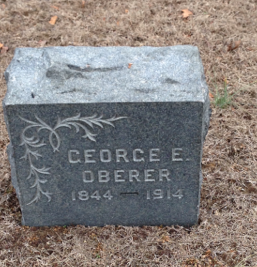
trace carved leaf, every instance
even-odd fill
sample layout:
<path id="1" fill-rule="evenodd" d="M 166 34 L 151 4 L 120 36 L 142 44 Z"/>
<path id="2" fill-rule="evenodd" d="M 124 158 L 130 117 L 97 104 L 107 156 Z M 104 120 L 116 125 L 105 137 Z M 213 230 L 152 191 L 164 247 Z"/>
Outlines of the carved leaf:
<path id="1" fill-rule="evenodd" d="M 93 128 L 93 125 L 91 121 L 86 118 L 81 118 L 81 121 L 85 122 L 87 124 L 91 127 Z"/>
<path id="2" fill-rule="evenodd" d="M 47 125 L 44 121 L 39 118 L 40 117 L 35 116 L 38 121 L 48 129 L 51 129 L 52 130 L 49 125 Z"/>
<path id="3" fill-rule="evenodd" d="M 79 119 L 80 117 L 80 112 L 79 114 L 69 118 L 62 120 L 61 123 L 63 123 L 71 121 L 75 121 Z"/>
<path id="4" fill-rule="evenodd" d="M 34 122 L 26 119 L 19 116 L 20 119 L 32 125 L 38 125 L 41 126 L 36 122 Z"/>
<path id="5" fill-rule="evenodd" d="M 94 135 L 84 135 L 81 137 L 86 138 L 87 138 L 94 142 L 96 142 L 96 139 L 92 136 Z"/>
<path id="6" fill-rule="evenodd" d="M 70 122 L 69 124 L 73 126 L 75 129 L 77 134 L 79 131 L 79 125 L 78 127 L 77 123 Z"/>
<path id="7" fill-rule="evenodd" d="M 50 167 L 48 168 L 44 167 L 40 169 L 36 169 L 39 173 L 44 174 L 51 174 L 48 172 L 51 168 Z"/>
<path id="8" fill-rule="evenodd" d="M 30 151 L 31 156 L 32 154 L 38 161 L 38 157 L 42 157 L 42 155 L 37 152 L 39 151 Z"/>
<path id="9" fill-rule="evenodd" d="M 48 198 L 48 202 L 52 201 L 51 200 L 51 193 L 47 192 L 42 193 Z"/>
<path id="10" fill-rule="evenodd" d="M 98 120 L 100 121 L 95 120 L 93 121 L 92 122 L 92 123 L 102 128 L 103 128 L 102 122 L 101 124 L 100 122 L 102 121 Z"/>
<path id="11" fill-rule="evenodd" d="M 54 152 L 57 151 L 58 151 L 60 144 L 60 138 L 58 134 L 54 131 L 51 131 L 51 132 L 49 136 L 49 140 L 50 144 L 52 147 Z M 54 137 L 56 141 L 55 143 L 54 141 Z"/>
<path id="12" fill-rule="evenodd" d="M 112 122 L 105 120 L 107 121 L 101 120 L 99 121 L 106 124 L 107 124 L 113 127 L 114 127 L 114 124 Z"/>
<path id="13" fill-rule="evenodd" d="M 33 185 L 30 186 L 30 188 L 33 188 L 37 186 L 38 182 L 38 180 L 36 178 L 33 184 Z"/>
<path id="14" fill-rule="evenodd" d="M 32 174 L 32 173 L 31 169 L 30 172 L 26 179 L 27 179 L 27 180 L 31 178 Z"/>
<path id="15" fill-rule="evenodd" d="M 43 184 L 47 182 L 47 180 L 46 179 L 42 180 L 44 179 L 40 179 L 39 182 Z"/>
<path id="16" fill-rule="evenodd" d="M 35 144 L 32 146 L 37 148 L 47 145 L 45 143 L 41 142 L 37 144 Z"/>

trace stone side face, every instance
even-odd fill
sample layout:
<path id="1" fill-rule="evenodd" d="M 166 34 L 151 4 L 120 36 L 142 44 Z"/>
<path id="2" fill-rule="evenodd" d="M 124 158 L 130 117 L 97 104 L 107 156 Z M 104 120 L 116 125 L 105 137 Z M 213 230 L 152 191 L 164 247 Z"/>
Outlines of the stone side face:
<path id="1" fill-rule="evenodd" d="M 122 225 L 169 225 L 176 224 L 188 226 L 196 224 L 198 219 L 201 178 L 201 159 L 203 142 L 207 132 L 209 121 L 209 107 L 208 90 L 204 78 L 202 65 L 197 48 L 187 46 L 164 48 L 99 48 L 77 48 L 19 49 L 6 73 L 8 90 L 4 103 L 5 118 L 11 142 L 8 152 L 12 170 L 12 180 L 20 202 L 23 218 L 23 224 L 33 226 L 82 224 L 91 226 L 95 225 L 100 226 L 109 224 Z M 196 66 L 194 72 L 190 73 L 194 64 Z M 74 49 L 74 58 L 69 57 Z M 148 83 L 148 89 L 142 81 L 143 80 Z M 134 63 L 129 69 L 127 63 Z M 182 62 L 179 66 L 173 62 Z M 145 68 L 148 61 L 149 69 Z M 82 56 L 78 59 L 79 51 Z M 139 67 L 141 61 L 141 71 Z"/>

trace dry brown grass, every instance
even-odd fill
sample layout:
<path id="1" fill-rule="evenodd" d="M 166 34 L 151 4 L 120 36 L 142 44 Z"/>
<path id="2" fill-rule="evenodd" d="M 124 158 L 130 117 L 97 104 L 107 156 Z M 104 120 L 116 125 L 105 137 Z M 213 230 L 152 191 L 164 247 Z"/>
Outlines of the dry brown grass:
<path id="1" fill-rule="evenodd" d="M 72 45 L 97 46 L 140 46 L 144 45 L 163 46 L 182 44 L 190 44 L 199 46 L 210 90 L 215 96 L 216 90 L 222 92 L 224 78 L 228 81 L 228 93 L 234 94 L 232 104 L 222 110 L 212 104 L 213 114 L 209 131 L 204 147 L 203 164 L 204 180 L 202 190 L 199 225 L 188 229 L 181 227 L 123 227 L 119 226 L 93 227 L 76 226 L 72 227 L 52 227 L 30 228 L 20 226 L 20 211 L 14 190 L 10 183 L 10 169 L 5 150 L 9 140 L 6 131 L 1 107 L 0 142 L 0 213 L 0 267 L 16 266 L 143 266 L 257 266 L 257 182 L 256 173 L 257 147 L 256 143 L 257 99 L 256 87 L 257 81 L 257 0 L 151 0 L 85 0 L 85 8 L 81 6 L 82 1 L 60 0 L 16 0 L 0 1 L 0 42 L 9 47 L 7 54 L 0 54 L 0 98 L 4 97 L 7 88 L 2 74 L 10 62 L 16 47 L 27 46 L 31 47 Z M 195 14 L 185 21 L 181 17 L 181 10 L 186 8 Z M 53 15 L 59 16 L 56 23 L 53 27 L 48 22 Z M 238 40 L 242 41 L 237 49 L 227 51 Z M 59 11 L 51 6 L 57 6 Z"/>

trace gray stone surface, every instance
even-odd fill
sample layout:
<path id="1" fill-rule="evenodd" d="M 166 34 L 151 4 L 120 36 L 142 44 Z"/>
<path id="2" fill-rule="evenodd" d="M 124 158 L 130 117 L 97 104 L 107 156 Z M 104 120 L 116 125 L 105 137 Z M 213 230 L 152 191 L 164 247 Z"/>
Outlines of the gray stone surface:
<path id="1" fill-rule="evenodd" d="M 11 141 L 8 150 L 12 173 L 12 181 L 17 193 L 22 211 L 23 224 L 32 226 L 81 224 L 88 225 L 169 225 L 176 224 L 188 226 L 196 224 L 198 219 L 201 178 L 201 159 L 203 142 L 207 132 L 209 121 L 209 107 L 208 90 L 198 49 L 192 46 L 156 47 L 72 47 L 24 48 L 16 49 L 14 57 L 5 74 L 8 90 L 3 103 L 6 123 Z"/>

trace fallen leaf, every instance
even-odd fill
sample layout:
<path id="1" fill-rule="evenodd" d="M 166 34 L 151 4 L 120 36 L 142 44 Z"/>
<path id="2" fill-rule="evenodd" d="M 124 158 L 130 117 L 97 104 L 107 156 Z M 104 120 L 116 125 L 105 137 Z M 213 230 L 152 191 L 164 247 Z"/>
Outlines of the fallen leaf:
<path id="1" fill-rule="evenodd" d="M 0 48 L 2 48 L 4 46 L 1 42 L 0 44 Z"/>
<path id="2" fill-rule="evenodd" d="M 220 215 L 220 212 L 217 210 L 215 210 L 214 213 L 217 217 L 218 216 Z"/>
<path id="3" fill-rule="evenodd" d="M 170 241 L 170 237 L 168 236 L 163 236 L 162 239 L 163 244 L 165 242 L 169 242 Z"/>
<path id="4" fill-rule="evenodd" d="M 193 13 L 187 9 L 183 9 L 182 12 L 183 12 L 182 16 L 183 18 L 187 18 L 191 15 L 193 15 Z"/>
<path id="5" fill-rule="evenodd" d="M 103 244 L 102 243 L 98 243 L 96 249 L 99 251 L 103 250 Z"/>
<path id="6" fill-rule="evenodd" d="M 249 48 L 245 48 L 249 51 L 255 51 L 257 49 L 253 47 L 247 47 Z"/>
<path id="7" fill-rule="evenodd" d="M 207 250 L 205 253 L 206 255 L 210 255 L 211 254 L 211 250 Z"/>
<path id="8" fill-rule="evenodd" d="M 130 11 L 127 9 L 125 9 L 125 13 L 128 13 Z"/>
<path id="9" fill-rule="evenodd" d="M 55 25 L 56 21 L 58 17 L 57 16 L 53 16 L 53 18 L 52 16 L 49 22 L 51 25 Z"/>
<path id="10" fill-rule="evenodd" d="M 235 41 L 235 45 L 234 49 L 238 48 L 240 46 L 241 42 L 241 40 L 237 40 L 239 41 Z"/>
<path id="11" fill-rule="evenodd" d="M 134 63 L 129 63 L 128 66 L 129 70 L 133 64 Z"/>
<path id="12" fill-rule="evenodd" d="M 85 8 L 85 0 L 82 0 L 81 7 L 84 8 Z"/>
<path id="13" fill-rule="evenodd" d="M 204 164 L 201 166 L 205 169 L 210 169 L 212 172 L 216 167 L 216 166 L 215 162 L 210 162 L 205 164 Z"/>
<path id="14" fill-rule="evenodd" d="M 4 4 L 2 4 L 2 8 L 5 9 L 6 7 L 6 5 Z"/>
<path id="15" fill-rule="evenodd" d="M 7 52 L 9 48 L 8 47 L 4 47 L 4 45 L 1 49 L 1 54 L 3 54 L 7 53 Z"/>
<path id="16" fill-rule="evenodd" d="M 209 96 L 210 98 L 214 98 L 214 95 L 210 92 L 209 91 Z"/>
<path id="17" fill-rule="evenodd" d="M 43 47 L 45 46 L 46 42 L 45 40 L 40 40 L 39 43 L 40 46 Z"/>
<path id="18" fill-rule="evenodd" d="M 229 80 L 228 82 L 226 77 L 222 80 L 224 80 L 224 82 L 226 85 L 229 84 Z"/>
<path id="19" fill-rule="evenodd" d="M 75 42 L 70 42 L 67 44 L 74 46 L 83 46 L 83 43 Z"/>
<path id="20" fill-rule="evenodd" d="M 92 239 L 96 239 L 97 235 L 95 233 L 91 233 L 90 236 Z M 86 242 L 85 240 L 84 242 Z"/>
<path id="21" fill-rule="evenodd" d="M 240 40 L 233 42 L 232 40 L 228 45 L 227 51 L 232 51 L 236 49 L 240 46 L 241 42 Z"/>
<path id="22" fill-rule="evenodd" d="M 117 22 L 117 26 L 119 26 L 120 22 L 118 20 Z"/>
<path id="23" fill-rule="evenodd" d="M 57 10 L 59 10 L 59 7 L 52 5 L 51 7 Z"/>

